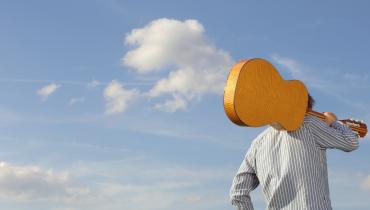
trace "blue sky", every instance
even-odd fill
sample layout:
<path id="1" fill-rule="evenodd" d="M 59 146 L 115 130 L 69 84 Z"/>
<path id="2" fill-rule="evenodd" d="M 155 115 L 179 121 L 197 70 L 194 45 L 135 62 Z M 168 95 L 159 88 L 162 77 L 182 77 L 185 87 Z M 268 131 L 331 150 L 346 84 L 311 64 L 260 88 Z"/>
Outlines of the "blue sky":
<path id="1" fill-rule="evenodd" d="M 354 117 L 370 122 L 370 82 L 368 56 L 370 52 L 369 2 L 365 1 L 207 1 L 121 1 L 117 0 L 73 1 L 35 1 L 1 0 L 0 5 L 0 145 L 0 208 L 10 210 L 78 210 L 82 209 L 107 210 L 191 209 L 206 210 L 233 209 L 227 199 L 232 179 L 252 139 L 265 128 L 239 127 L 231 123 L 223 112 L 222 89 L 231 65 L 241 59 L 255 57 L 266 58 L 276 66 L 284 78 L 303 80 L 316 100 L 316 111 L 333 111 L 340 118 Z M 328 164 L 332 204 L 335 210 L 355 209 L 364 210 L 370 208 L 370 146 L 368 137 L 361 141 L 359 149 L 353 152 L 328 151 Z M 252 195 L 256 209 L 265 209 L 262 193 L 258 188 Z"/>

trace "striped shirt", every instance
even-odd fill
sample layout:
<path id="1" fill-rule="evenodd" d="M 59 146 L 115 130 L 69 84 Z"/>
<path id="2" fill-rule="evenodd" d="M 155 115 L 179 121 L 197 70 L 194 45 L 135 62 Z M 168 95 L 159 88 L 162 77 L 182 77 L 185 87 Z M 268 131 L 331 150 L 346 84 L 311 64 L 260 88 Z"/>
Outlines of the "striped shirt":
<path id="1" fill-rule="evenodd" d="M 348 152 L 354 150 L 358 147 L 358 136 L 348 127 L 337 121 L 333 122 L 331 127 L 317 117 L 310 116 L 306 116 L 302 125 L 299 129 L 291 132 L 283 130 L 279 131 L 272 127 L 268 128 L 255 139 L 253 141 L 233 181 L 230 191 L 230 200 L 237 210 L 252 210 L 253 208 L 249 193 L 261 184 L 268 210 L 275 210 L 279 209 L 290 210 L 332 210 L 329 193 L 326 153 L 326 149 L 333 148 L 339 149 Z"/>

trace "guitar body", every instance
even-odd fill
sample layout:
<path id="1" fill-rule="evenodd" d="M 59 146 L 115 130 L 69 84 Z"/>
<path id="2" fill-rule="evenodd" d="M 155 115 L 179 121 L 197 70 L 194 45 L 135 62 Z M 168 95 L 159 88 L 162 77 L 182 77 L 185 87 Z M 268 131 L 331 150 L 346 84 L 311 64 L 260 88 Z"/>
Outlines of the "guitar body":
<path id="1" fill-rule="evenodd" d="M 313 115 L 325 121 L 325 114 L 311 110 L 307 110 L 308 100 L 308 93 L 304 84 L 297 80 L 284 80 L 271 63 L 263 59 L 255 58 L 256 59 L 243 60 L 234 65 L 230 71 L 224 91 L 224 105 L 225 111 L 230 120 L 238 125 L 243 126 L 258 127 L 267 125 L 278 124 L 286 130 L 291 131 L 298 129 L 303 122 L 305 115 Z M 348 126 L 361 137 L 367 136 L 367 125 L 362 121 L 350 119 L 339 120 Z"/>
<path id="2" fill-rule="evenodd" d="M 256 59 L 244 60 L 239 62 L 233 66 L 229 74 L 224 91 L 224 105 L 225 111 L 230 120 L 235 123 L 242 126 L 258 127 L 271 124 L 278 123 L 286 130 L 290 131 L 298 129 L 303 122 L 307 110 L 308 92 L 304 84 L 297 80 L 284 80 L 271 63 L 263 59 L 255 58 Z"/>

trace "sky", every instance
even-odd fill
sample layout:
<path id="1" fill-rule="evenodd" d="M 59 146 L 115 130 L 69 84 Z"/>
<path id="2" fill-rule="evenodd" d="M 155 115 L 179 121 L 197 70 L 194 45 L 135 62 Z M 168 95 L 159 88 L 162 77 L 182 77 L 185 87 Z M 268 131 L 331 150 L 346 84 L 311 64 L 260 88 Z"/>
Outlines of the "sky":
<path id="1" fill-rule="evenodd" d="M 0 0 L 0 208 L 10 210 L 186 210 L 217 210 L 232 209 L 228 196 L 232 180 L 252 140 L 265 128 L 238 127 L 228 119 L 223 108 L 223 90 L 228 73 L 233 64 L 241 59 L 258 57 L 269 60 L 285 79 L 297 79 L 303 81 L 316 101 L 315 111 L 332 111 L 341 119 L 351 117 L 370 122 L 370 64 L 368 60 L 370 53 L 369 1 L 250 1 L 202 0 L 196 1 L 88 0 L 42 1 Z M 330 190 L 333 209 L 337 210 L 356 209 L 361 210 L 370 209 L 370 137 L 360 140 L 360 148 L 350 153 L 332 150 L 327 151 Z M 260 187 L 251 194 L 255 209 L 262 209 L 266 207 Z"/>

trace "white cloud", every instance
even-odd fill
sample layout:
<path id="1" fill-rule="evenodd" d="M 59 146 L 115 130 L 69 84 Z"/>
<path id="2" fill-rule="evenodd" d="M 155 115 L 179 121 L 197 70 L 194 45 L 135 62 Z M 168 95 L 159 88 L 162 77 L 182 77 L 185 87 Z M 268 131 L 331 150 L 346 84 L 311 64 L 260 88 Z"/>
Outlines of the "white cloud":
<path id="1" fill-rule="evenodd" d="M 54 172 L 51 170 L 44 170 L 36 166 L 17 166 L 11 165 L 5 162 L 0 162 L 0 196 L 3 197 L 23 201 L 30 201 L 34 200 L 45 201 L 55 201 L 70 202 L 82 196 L 89 194 L 89 188 L 79 185 L 74 184 L 70 179 L 68 172 Z"/>
<path id="2" fill-rule="evenodd" d="M 365 177 L 361 183 L 361 188 L 366 189 L 364 190 L 369 190 L 370 192 L 370 175 L 366 177 L 366 179 Z"/>
<path id="3" fill-rule="evenodd" d="M 44 101 L 59 88 L 60 88 L 60 85 L 59 85 L 55 83 L 51 83 L 51 84 L 45 86 L 38 90 L 37 93 L 40 97 L 41 95 L 42 100 L 44 100 Z"/>
<path id="4" fill-rule="evenodd" d="M 71 98 L 69 102 L 70 107 L 71 106 L 77 103 L 81 103 L 85 101 L 85 97 L 77 97 L 75 98 Z"/>
<path id="5" fill-rule="evenodd" d="M 105 113 L 109 115 L 119 113 L 124 111 L 127 107 L 129 103 L 139 96 L 139 91 L 135 89 L 125 89 L 121 83 L 115 80 L 112 80 L 106 87 L 103 94 L 106 101 L 106 108 Z"/>
<path id="6" fill-rule="evenodd" d="M 116 210 L 120 209 L 131 210 L 170 210 L 175 209 L 179 210 L 192 209 L 210 210 L 217 206 L 228 204 L 223 185 L 226 182 L 228 188 L 232 173 L 229 167 L 216 168 L 192 167 L 168 163 L 148 157 L 134 155 L 127 159 L 95 162 L 77 162 L 65 172 L 55 172 L 35 166 L 15 166 L 5 163 L 0 163 L 0 198 L 4 201 L 11 203 L 19 203 L 26 201 L 30 208 L 42 205 L 49 209 L 58 210 L 71 210 L 84 209 L 99 210 L 103 209 Z M 83 179 L 84 186 L 76 182 Z"/>
<path id="7" fill-rule="evenodd" d="M 173 99 L 166 100 L 164 103 L 156 104 L 154 107 L 154 108 L 165 111 L 170 112 L 174 112 L 181 109 L 184 110 L 186 109 L 187 103 L 184 99 L 180 97 L 175 95 Z"/>
<path id="8" fill-rule="evenodd" d="M 172 112 L 181 109 L 186 109 L 189 102 L 195 99 L 200 99 L 204 94 L 211 93 L 222 94 L 227 75 L 233 63 L 232 59 L 228 52 L 217 48 L 211 43 L 205 34 L 205 30 L 201 23 L 196 20 L 189 20 L 181 21 L 173 19 L 162 18 L 153 21 L 142 28 L 134 29 L 126 36 L 125 43 L 136 47 L 125 54 L 122 60 L 124 64 L 132 68 L 140 74 L 157 72 L 166 70 L 170 71 L 167 77 L 160 78 L 152 88 L 145 95 L 151 98 L 164 96 L 169 97 L 164 103 L 156 104 L 154 108 Z"/>

